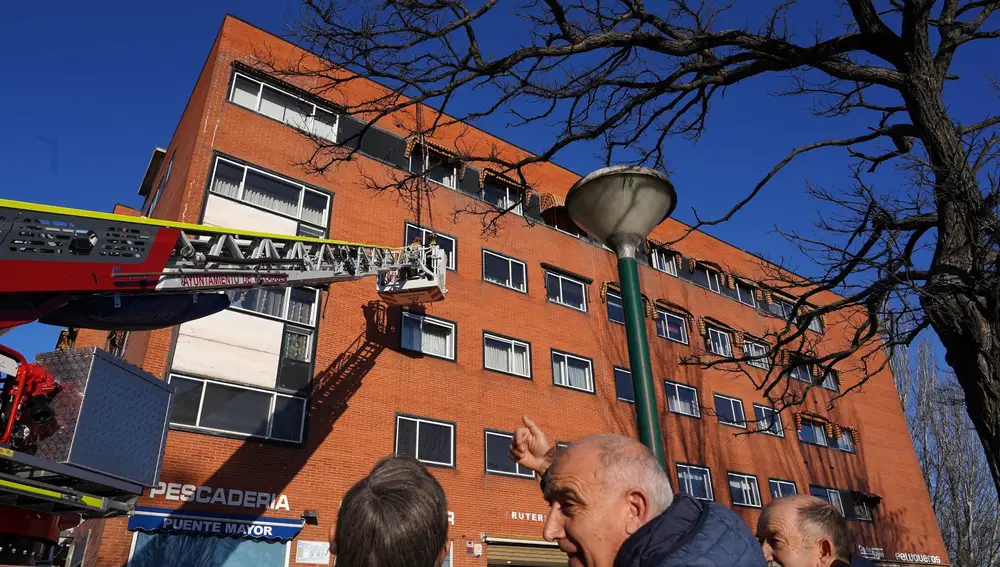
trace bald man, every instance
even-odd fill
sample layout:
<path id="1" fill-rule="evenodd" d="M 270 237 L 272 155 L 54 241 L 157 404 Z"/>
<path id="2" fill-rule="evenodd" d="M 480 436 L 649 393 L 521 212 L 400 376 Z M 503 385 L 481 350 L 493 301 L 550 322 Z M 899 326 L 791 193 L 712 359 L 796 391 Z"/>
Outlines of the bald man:
<path id="1" fill-rule="evenodd" d="M 851 536 L 845 519 L 835 507 L 826 501 L 811 495 L 794 495 L 774 500 L 764 508 L 758 522 L 757 533 L 765 557 L 769 563 L 787 567 L 835 567 L 871 565 L 868 561 L 851 553 Z"/>
<path id="2" fill-rule="evenodd" d="M 570 567 L 765 567 L 764 557 L 749 528 L 735 513 L 714 502 L 703 502 L 686 495 L 673 493 L 667 476 L 651 452 L 633 439 L 618 435 L 596 435 L 585 438 L 557 451 L 550 447 L 543 432 L 525 415 L 524 425 L 515 431 L 510 448 L 510 456 L 522 466 L 536 471 L 541 477 L 542 489 L 550 508 L 543 530 L 543 538 L 556 544 L 568 555 Z"/>

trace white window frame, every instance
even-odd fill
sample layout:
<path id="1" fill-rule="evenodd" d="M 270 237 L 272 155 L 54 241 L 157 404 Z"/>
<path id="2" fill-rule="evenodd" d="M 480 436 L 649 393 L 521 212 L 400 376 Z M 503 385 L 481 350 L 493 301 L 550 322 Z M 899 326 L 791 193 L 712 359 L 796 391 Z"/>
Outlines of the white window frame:
<path id="1" fill-rule="evenodd" d="M 797 487 L 794 482 L 780 479 L 771 478 L 769 481 L 769 489 L 772 499 L 775 499 L 787 496 L 798 494 Z M 782 487 L 788 487 L 789 485 L 792 489 L 790 493 L 786 494 Z M 775 487 L 778 488 L 779 495 L 775 497 Z"/>
<path id="2" fill-rule="evenodd" d="M 709 325 L 706 329 L 708 337 L 709 352 L 716 355 L 726 357 L 732 357 L 732 337 L 729 332 Z M 712 340 L 713 332 L 721 337 L 725 337 L 725 350 L 728 352 L 717 352 L 715 349 L 715 341 Z"/>
<path id="3" fill-rule="evenodd" d="M 746 429 L 746 419 L 745 412 L 742 401 L 741 399 L 732 397 L 717 393 L 714 393 L 713 397 L 713 401 L 717 406 L 720 399 L 730 403 L 730 408 L 736 418 L 736 413 L 735 409 L 738 403 L 739 413 L 743 418 L 742 423 L 731 422 L 723 420 L 717 409 L 716 408 L 717 419 L 720 424 L 739 428 Z"/>
<path id="4" fill-rule="evenodd" d="M 447 269 L 454 272 L 457 268 L 457 258 L 458 252 L 457 239 L 451 236 L 424 227 L 411 222 L 406 222 L 404 226 L 404 240 L 406 240 L 406 236 L 410 228 L 417 230 L 421 232 L 421 246 L 429 246 L 432 239 L 443 239 L 451 241 L 452 245 L 452 253 L 447 256 Z M 409 246 L 412 242 L 406 241 L 403 246 Z"/>
<path id="5" fill-rule="evenodd" d="M 736 289 L 737 299 L 745 305 L 755 308 L 757 307 L 756 296 L 756 288 L 753 286 L 744 282 L 737 280 L 735 285 Z M 749 302 L 745 301 L 743 296 L 744 294 L 740 287 L 742 286 L 750 288 L 749 297 Z"/>
<path id="6" fill-rule="evenodd" d="M 593 362 L 589 359 L 553 349 L 551 352 L 550 364 L 556 356 L 560 356 L 564 357 L 564 361 L 561 367 L 561 379 L 563 383 L 560 383 L 555 374 L 553 377 L 553 383 L 558 386 L 578 391 L 582 391 L 590 393 L 595 393 L 594 375 L 593 368 Z M 568 379 L 566 375 L 568 363 L 570 358 L 586 363 L 590 389 L 577 388 L 568 384 Z"/>
<path id="7" fill-rule="evenodd" d="M 495 206 L 501 211 L 505 211 L 512 206 L 513 208 L 507 212 L 519 215 L 523 215 L 522 197 L 524 193 L 523 190 L 513 187 L 506 183 L 501 183 L 497 180 L 496 184 L 505 190 L 504 203 L 501 205 L 496 205 L 486 200 L 485 195 L 486 188 L 484 181 L 484 186 L 481 190 L 480 195 L 480 199 Z M 516 199 L 511 197 L 512 192 L 519 194 Z M 487 177 L 486 179 L 487 183 L 491 179 Z"/>
<path id="8" fill-rule="evenodd" d="M 788 321 L 793 314 L 795 302 L 786 297 L 773 294 L 772 297 L 772 303 L 778 305 L 782 313 L 781 317 Z"/>
<path id="9" fill-rule="evenodd" d="M 708 287 L 711 291 L 718 294 L 722 293 L 722 288 L 720 274 L 718 271 L 709 268 L 705 266 L 701 266 L 706 272 Z M 713 280 L 714 282 L 714 288 L 713 285 Z"/>
<path id="10" fill-rule="evenodd" d="M 403 319 L 410 318 L 420 322 L 421 333 L 423 333 L 423 327 L 426 322 L 443 327 L 450 328 L 450 332 L 448 344 L 448 351 L 446 355 L 441 355 L 434 353 L 430 353 L 423 350 L 423 340 L 421 340 L 421 350 L 417 351 L 404 346 L 402 339 L 400 342 L 400 347 L 411 352 L 419 352 L 425 355 L 454 361 L 456 354 L 456 325 L 451 322 L 425 315 L 420 315 L 412 313 L 408 311 L 401 311 Z M 401 321 L 401 333 L 402 331 L 402 319 Z"/>
<path id="11" fill-rule="evenodd" d="M 519 376 L 531 379 L 531 351 L 530 344 L 525 342 L 493 334 L 485 331 L 483 337 L 484 359 L 484 367 L 492 371 Z M 515 346 L 521 346 L 525 348 L 527 356 L 527 374 L 522 374 L 509 370 L 496 369 L 488 366 L 485 357 L 486 340 L 489 339 L 499 342 L 508 343 L 510 347 L 508 358 L 508 367 L 513 369 L 514 350 Z"/>
<path id="12" fill-rule="evenodd" d="M 426 145 L 417 143 L 415 145 L 408 158 L 408 171 L 421 176 L 427 181 L 455 190 L 458 185 L 458 169 L 459 167 L 454 158 L 448 155 Z M 425 177 L 430 168 L 430 158 L 432 153 L 440 156 L 442 164 L 451 164 L 452 173 L 450 177 L 454 182 L 454 186 Z M 418 151 L 423 159 L 421 170 L 418 172 L 413 169 L 413 165 L 414 156 Z"/>
<path id="13" fill-rule="evenodd" d="M 483 256 L 482 261 L 483 265 L 482 276 L 484 281 L 523 293 L 527 293 L 527 267 L 526 263 L 508 256 L 484 249 L 482 251 Z M 488 255 L 492 256 L 495 258 L 508 261 L 508 280 L 512 283 L 509 285 L 486 278 L 486 262 L 485 257 Z M 522 276 L 523 286 L 519 288 L 513 285 L 513 270 L 514 264 L 520 265 L 522 270 Z"/>
<path id="14" fill-rule="evenodd" d="M 770 363 L 766 356 L 766 354 L 769 349 L 767 345 L 753 340 L 744 339 L 742 348 L 744 356 L 755 356 L 757 358 L 746 361 L 752 366 L 766 370 L 770 369 Z"/>
<path id="15" fill-rule="evenodd" d="M 841 515 L 846 517 L 840 492 L 840 490 L 814 485 L 810 486 L 810 494 L 812 494 L 814 488 L 825 491 L 827 496 L 826 500 L 836 508 Z"/>
<path id="16" fill-rule="evenodd" d="M 659 328 L 657 330 L 657 335 L 665 339 L 683 344 L 689 344 L 687 325 L 687 318 L 681 315 L 662 309 L 657 309 L 657 316 L 663 319 L 662 329 L 664 330 L 662 335 Z M 669 336 L 667 321 L 667 317 L 672 317 L 681 321 L 681 338 L 677 339 Z"/>
<path id="17" fill-rule="evenodd" d="M 617 400 L 626 402 L 627 403 L 635 403 L 634 396 L 635 398 L 634 387 L 633 385 L 633 399 L 624 398 L 618 393 L 617 388 L 617 373 L 620 372 L 627 374 L 629 379 L 629 383 L 632 384 L 631 380 L 632 376 L 631 371 L 628 369 L 617 366 L 613 366 L 613 377 L 615 378 L 616 388 L 616 396 Z"/>
<path id="18" fill-rule="evenodd" d="M 581 281 L 552 270 L 546 270 L 546 296 L 548 301 L 560 305 L 570 308 L 574 310 L 586 313 L 588 310 L 588 303 L 587 284 Z M 582 294 L 583 306 L 582 308 L 563 302 L 563 280 L 579 285 L 582 289 Z M 548 284 L 549 275 L 555 276 L 559 282 L 559 300 L 552 299 L 549 295 Z"/>
<path id="19" fill-rule="evenodd" d="M 327 107 L 317 105 L 285 90 L 274 86 L 268 83 L 235 71 L 230 87 L 228 101 L 240 107 L 265 116 L 260 110 L 263 90 L 266 87 L 297 100 L 301 103 L 312 108 L 311 112 L 306 121 L 306 129 L 297 128 L 293 125 L 283 120 L 282 123 L 299 130 L 305 131 L 310 134 L 315 135 L 315 118 L 318 110 L 325 112 L 333 116 L 334 120 L 333 128 L 334 136 L 333 140 L 324 137 L 323 139 L 336 144 L 338 140 L 340 114 Z M 237 77 L 259 84 L 255 108 L 249 108 L 234 101 L 235 96 Z"/>
<path id="20" fill-rule="evenodd" d="M 619 294 L 608 290 L 606 293 L 606 302 L 608 306 L 608 317 L 609 321 L 614 323 L 623 325 L 625 324 L 624 311 L 624 306 L 622 296 Z M 612 318 L 610 309 L 611 303 L 612 298 L 617 298 L 618 304 L 622 311 L 622 320 L 620 321 Z"/>
<path id="21" fill-rule="evenodd" d="M 331 206 L 331 194 L 315 190 L 297 181 L 267 172 L 254 166 L 245 164 L 220 156 L 216 156 L 209 184 L 209 192 L 225 199 L 231 199 L 285 218 L 291 218 L 311 226 L 320 227 L 324 229 L 328 228 Z M 247 173 L 250 171 L 279 181 L 283 183 L 297 187 L 299 191 L 298 198 L 297 211 L 295 215 L 291 215 L 252 203 L 244 199 Z M 223 195 L 214 191 L 215 181 L 219 162 L 225 162 L 229 165 L 243 169 L 243 174 L 240 181 L 238 194 L 234 197 Z M 325 198 L 326 202 L 324 213 L 322 217 L 323 223 L 319 224 L 303 219 L 303 208 L 304 196 L 307 191 Z"/>
<path id="22" fill-rule="evenodd" d="M 661 272 L 677 277 L 677 270 L 674 253 L 668 252 L 659 247 L 653 247 L 650 256 L 650 263 L 653 268 Z"/>
<path id="23" fill-rule="evenodd" d="M 181 373 L 170 372 L 168 382 L 175 377 L 187 380 L 203 382 L 195 425 L 170 422 L 170 426 L 180 429 L 213 432 L 249 438 L 265 439 L 296 443 L 303 443 L 305 436 L 304 424 L 308 412 L 307 399 L 303 397 L 280 393 L 272 389 L 260 388 L 220 381 L 186 375 Z M 213 428 L 201 425 L 204 400 L 208 382 L 222 386 L 259 392 L 271 395 L 270 407 L 268 416 L 267 433 L 263 436 L 228 430 Z M 299 440 L 293 440 L 275 437 L 272 434 L 273 421 L 275 408 L 275 401 L 277 397 L 289 398 L 302 401 L 303 407 L 302 418 L 299 429 Z"/>
<path id="24" fill-rule="evenodd" d="M 285 321 L 293 325 L 303 327 L 315 328 L 319 301 L 320 301 L 319 290 L 311 288 L 299 288 L 297 289 L 314 292 L 314 300 L 310 315 L 310 319 L 308 323 L 302 323 L 289 318 L 290 302 L 291 294 L 293 288 L 286 288 L 283 290 L 282 309 L 282 314 L 277 316 L 258 311 L 245 307 L 232 305 L 234 295 L 230 295 L 231 303 L 229 309 L 269 319 Z M 238 294 L 246 290 L 235 290 L 232 294 Z M 268 288 L 268 291 L 276 291 L 272 288 Z"/>
<path id="25" fill-rule="evenodd" d="M 837 444 L 836 449 L 842 452 L 854 454 L 857 450 L 853 437 L 848 429 L 842 428 L 840 433 L 840 437 L 837 438 Z M 845 449 L 841 442 L 846 439 L 849 445 L 850 449 Z"/>
<path id="26" fill-rule="evenodd" d="M 525 474 L 521 472 L 512 473 L 505 471 L 501 471 L 489 469 L 489 457 L 488 452 L 489 444 L 487 440 L 492 435 L 498 437 L 502 437 L 508 440 L 513 440 L 513 434 L 490 430 L 486 430 L 484 437 L 484 469 L 487 473 L 492 474 L 513 477 L 535 479 L 535 472 L 515 462 L 516 471 L 520 471 L 523 468 L 531 473 Z"/>
<path id="27" fill-rule="evenodd" d="M 682 415 L 700 418 L 700 401 L 698 389 L 688 385 L 670 381 L 665 381 L 667 404 L 668 411 Z M 671 407 L 671 389 L 676 394 L 674 397 L 679 400 L 679 396 L 678 391 L 681 389 L 691 390 L 694 394 L 694 409 L 695 413 L 691 414 Z"/>
<path id="28" fill-rule="evenodd" d="M 825 330 L 820 316 L 814 316 L 810 321 L 807 328 L 812 331 L 821 334 L 823 334 Z"/>
<path id="29" fill-rule="evenodd" d="M 821 383 L 821 387 L 836 392 L 840 392 L 839 376 L 837 375 L 835 370 L 828 370 L 825 374 L 822 382 Z"/>
<path id="30" fill-rule="evenodd" d="M 760 404 L 754 403 L 754 415 L 757 426 L 757 431 L 769 435 L 784 438 L 784 431 L 780 413 L 772 407 L 766 406 Z M 759 415 L 757 409 L 764 410 L 760 413 L 766 414 L 770 412 L 773 416 L 773 420 L 767 415 Z M 771 421 L 771 428 L 765 427 L 767 421 Z"/>
<path id="31" fill-rule="evenodd" d="M 804 383 L 812 385 L 815 385 L 814 378 L 809 364 L 797 364 L 791 366 L 791 369 L 788 374 L 791 379 Z M 803 379 L 800 375 L 804 372 L 807 379 Z"/>
<path id="32" fill-rule="evenodd" d="M 800 442 L 809 445 L 828 447 L 829 445 L 829 441 L 827 437 L 825 424 L 806 418 L 802 418 L 802 426 L 797 435 Z M 811 442 L 802 439 L 801 431 L 807 427 L 817 427 L 823 434 L 819 436 L 820 442 Z"/>
<path id="33" fill-rule="evenodd" d="M 414 444 L 416 454 L 414 458 L 423 463 L 448 467 L 455 467 L 455 457 L 456 449 L 455 428 L 454 424 L 437 420 L 409 415 L 397 414 L 395 425 L 396 429 L 395 436 L 395 440 L 394 455 L 398 455 L 400 435 L 399 434 L 399 425 L 401 420 L 407 420 L 417 423 Z M 419 450 L 420 424 L 425 423 L 447 427 L 450 431 L 451 446 L 450 457 L 450 463 L 445 463 L 419 458 Z"/>
<path id="34" fill-rule="evenodd" d="M 712 483 L 711 472 L 709 468 L 700 466 L 677 463 L 678 487 L 678 492 L 683 492 L 696 499 L 707 501 L 714 501 L 714 489 Z M 705 472 L 706 486 L 708 494 L 708 499 L 693 495 L 692 493 L 690 481 L 682 477 L 681 472 L 685 468 L 689 475 L 693 471 Z"/>
<path id="35" fill-rule="evenodd" d="M 734 506 L 738 506 L 756 508 L 762 508 L 762 503 L 758 480 L 756 476 L 743 473 L 727 472 L 727 484 L 730 489 L 730 496 Z M 733 479 L 738 479 L 742 484 L 743 496 L 749 498 L 749 503 L 736 502 L 732 497 L 732 486 L 731 484 Z"/>

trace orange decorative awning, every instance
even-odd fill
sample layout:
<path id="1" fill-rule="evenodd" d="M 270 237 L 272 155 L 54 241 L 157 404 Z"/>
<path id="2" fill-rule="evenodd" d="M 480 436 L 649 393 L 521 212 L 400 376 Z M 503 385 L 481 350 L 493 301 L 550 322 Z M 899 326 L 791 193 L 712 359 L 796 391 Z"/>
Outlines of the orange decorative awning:
<path id="1" fill-rule="evenodd" d="M 565 200 L 563 196 L 556 195 L 552 193 L 544 193 L 540 195 L 539 202 L 540 213 L 552 208 L 565 206 Z"/>
<path id="2" fill-rule="evenodd" d="M 404 152 L 404 156 L 408 158 L 412 153 L 415 147 L 419 144 L 434 150 L 446 156 L 457 160 L 457 153 L 453 150 L 451 150 L 429 140 L 425 137 L 415 136 L 410 136 L 407 140 L 406 146 Z"/>

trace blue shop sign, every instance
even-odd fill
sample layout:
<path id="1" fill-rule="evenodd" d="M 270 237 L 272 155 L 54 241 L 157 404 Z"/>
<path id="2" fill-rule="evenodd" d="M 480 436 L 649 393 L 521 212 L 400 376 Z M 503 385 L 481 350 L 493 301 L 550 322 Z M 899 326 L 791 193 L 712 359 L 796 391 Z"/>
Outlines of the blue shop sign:
<path id="1" fill-rule="evenodd" d="M 202 512 L 141 507 L 137 507 L 129 520 L 128 530 L 164 533 L 180 533 L 192 535 L 210 535 L 214 536 L 287 541 L 295 537 L 301 529 L 303 523 L 302 519 L 292 520 Z"/>

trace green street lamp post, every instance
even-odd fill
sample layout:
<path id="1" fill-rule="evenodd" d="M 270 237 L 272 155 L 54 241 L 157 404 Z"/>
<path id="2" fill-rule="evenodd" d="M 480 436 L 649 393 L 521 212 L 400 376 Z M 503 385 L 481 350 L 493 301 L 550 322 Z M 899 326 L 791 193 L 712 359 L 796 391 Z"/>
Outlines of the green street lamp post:
<path id="1" fill-rule="evenodd" d="M 650 448 L 665 469 L 665 457 L 655 395 L 637 267 L 636 254 L 652 230 L 669 216 L 676 204 L 676 192 L 665 174 L 649 168 L 629 166 L 614 166 L 595 171 L 577 181 L 569 191 L 565 200 L 568 213 L 576 224 L 616 253 L 624 314 L 639 436 L 641 442 Z"/>

